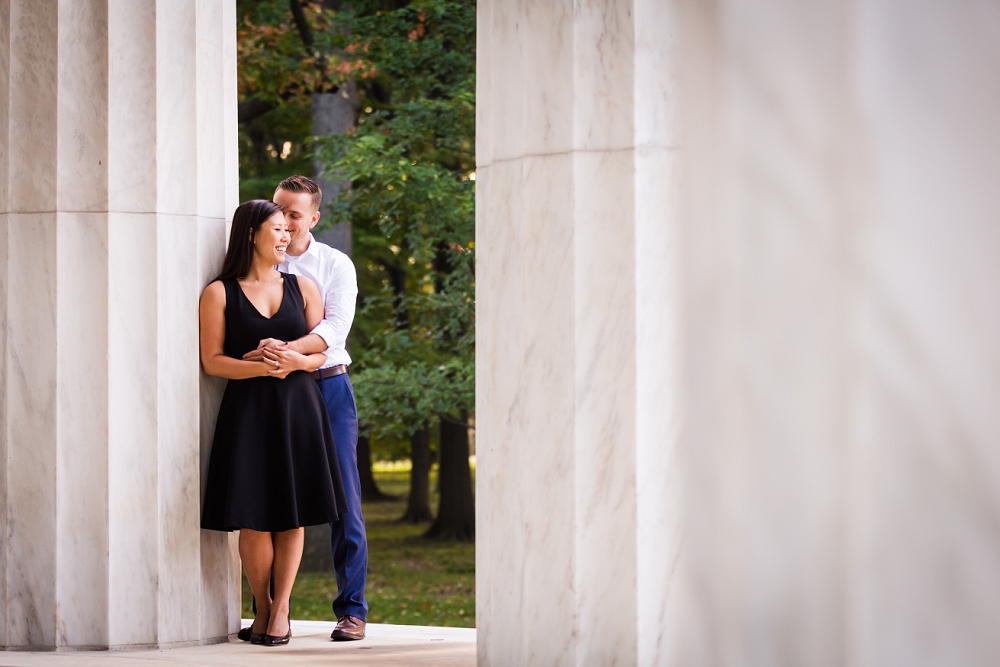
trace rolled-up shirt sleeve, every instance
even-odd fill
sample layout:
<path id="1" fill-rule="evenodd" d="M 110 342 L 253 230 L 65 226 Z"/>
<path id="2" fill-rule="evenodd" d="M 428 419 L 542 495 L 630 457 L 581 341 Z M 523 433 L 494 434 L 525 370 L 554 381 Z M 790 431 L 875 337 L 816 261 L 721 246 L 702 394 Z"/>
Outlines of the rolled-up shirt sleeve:
<path id="1" fill-rule="evenodd" d="M 336 263 L 326 284 L 324 297 L 325 309 L 325 318 L 310 332 L 319 336 L 326 342 L 328 348 L 344 348 L 351 327 L 355 313 L 358 290 L 356 272 L 355 268 L 349 258 Z"/>

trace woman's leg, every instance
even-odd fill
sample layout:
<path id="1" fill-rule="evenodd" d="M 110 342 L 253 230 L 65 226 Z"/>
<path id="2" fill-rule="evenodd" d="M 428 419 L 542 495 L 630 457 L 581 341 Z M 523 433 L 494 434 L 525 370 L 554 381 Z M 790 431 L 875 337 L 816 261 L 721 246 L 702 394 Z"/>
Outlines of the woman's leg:
<path id="1" fill-rule="evenodd" d="M 267 634 L 280 637 L 286 634 L 289 628 L 289 600 L 292 588 L 302 555 L 304 543 L 304 527 L 287 531 L 272 533 L 274 553 L 274 568 L 275 595 L 271 606 Z"/>
<path id="2" fill-rule="evenodd" d="M 266 630 L 271 608 L 270 587 L 270 574 L 274 559 L 274 550 L 270 533 L 245 529 L 241 529 L 239 537 L 239 551 L 244 571 L 246 575 L 257 604 L 257 613 L 251 630 L 257 634 L 264 634 Z"/>

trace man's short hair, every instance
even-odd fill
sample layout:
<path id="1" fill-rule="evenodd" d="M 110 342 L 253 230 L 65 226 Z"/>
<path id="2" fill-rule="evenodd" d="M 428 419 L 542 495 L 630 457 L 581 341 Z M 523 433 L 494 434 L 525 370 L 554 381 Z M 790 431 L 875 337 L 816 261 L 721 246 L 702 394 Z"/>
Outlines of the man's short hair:
<path id="1" fill-rule="evenodd" d="M 306 193 L 310 194 L 315 207 L 318 211 L 322 203 L 322 191 L 319 186 L 314 180 L 302 175 L 293 175 L 281 181 L 277 187 L 288 192 L 295 193 Z"/>

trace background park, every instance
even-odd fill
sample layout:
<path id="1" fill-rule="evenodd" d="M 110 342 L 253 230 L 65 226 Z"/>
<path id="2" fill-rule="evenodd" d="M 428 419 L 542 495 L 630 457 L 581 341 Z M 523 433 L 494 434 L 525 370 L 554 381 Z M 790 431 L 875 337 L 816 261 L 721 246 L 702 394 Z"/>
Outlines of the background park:
<path id="1" fill-rule="evenodd" d="M 368 589 L 371 622 L 474 627 L 475 623 L 474 517 L 474 368 L 475 2 L 471 0 L 355 0 L 350 2 L 294 0 L 238 0 L 239 153 L 240 199 L 270 198 L 279 180 L 296 172 L 315 176 L 325 188 L 324 211 L 316 235 L 351 255 L 358 272 L 359 304 L 349 343 L 360 424 L 359 459 L 370 552 Z M 305 620 L 336 620 L 330 606 L 337 590 L 329 553 L 327 527 L 309 528 L 302 569 L 293 592 L 293 618 Z M 248 617 L 251 596 L 244 577 L 243 616 Z"/>

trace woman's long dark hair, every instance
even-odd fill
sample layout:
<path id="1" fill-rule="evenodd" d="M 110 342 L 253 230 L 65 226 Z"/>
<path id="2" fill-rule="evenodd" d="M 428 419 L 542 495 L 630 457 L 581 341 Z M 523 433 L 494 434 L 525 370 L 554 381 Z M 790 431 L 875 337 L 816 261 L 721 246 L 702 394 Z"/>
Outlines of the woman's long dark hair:
<path id="1" fill-rule="evenodd" d="M 248 201 L 239 206 L 234 213 L 227 253 L 220 273 L 216 280 L 233 279 L 240 279 L 246 276 L 252 266 L 253 248 L 253 237 L 260 229 L 264 222 L 276 213 L 281 212 L 281 208 L 272 201 L 258 199 Z"/>

